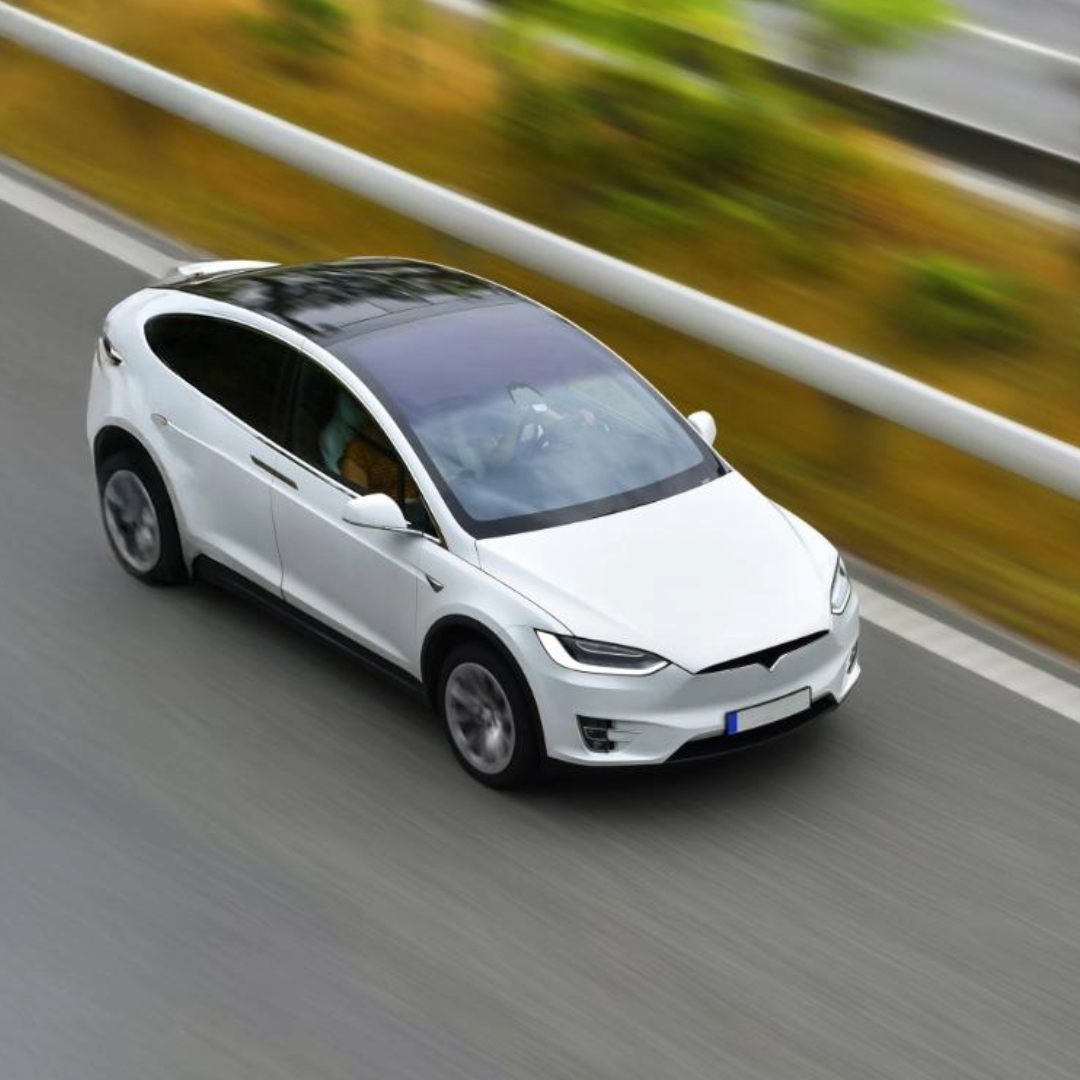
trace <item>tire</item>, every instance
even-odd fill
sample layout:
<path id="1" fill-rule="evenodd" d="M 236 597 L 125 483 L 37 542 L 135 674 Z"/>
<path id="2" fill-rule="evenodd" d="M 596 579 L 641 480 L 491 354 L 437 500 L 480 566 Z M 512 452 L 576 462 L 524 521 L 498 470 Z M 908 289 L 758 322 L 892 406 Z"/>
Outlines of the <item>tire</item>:
<path id="1" fill-rule="evenodd" d="M 514 666 L 483 642 L 471 641 L 455 647 L 443 663 L 438 682 L 437 704 L 452 750 L 465 771 L 476 780 L 490 787 L 503 789 L 525 785 L 537 777 L 542 756 L 535 708 L 522 678 Z"/>
<path id="2" fill-rule="evenodd" d="M 154 585 L 180 585 L 188 580 L 174 512 L 167 490 L 158 471 L 144 451 L 129 449 L 111 455 L 98 468 L 99 503 L 103 524 L 111 550 L 123 569 L 142 582 Z"/>

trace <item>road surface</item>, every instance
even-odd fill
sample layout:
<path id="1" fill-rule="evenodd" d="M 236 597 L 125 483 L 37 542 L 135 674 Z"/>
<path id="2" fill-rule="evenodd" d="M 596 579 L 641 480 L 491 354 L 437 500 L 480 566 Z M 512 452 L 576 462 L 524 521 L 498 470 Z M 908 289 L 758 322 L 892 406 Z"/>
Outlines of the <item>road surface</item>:
<path id="1" fill-rule="evenodd" d="M 817 725 L 755 752 L 681 771 L 564 780 L 528 794 L 496 795 L 471 782 L 455 764 L 434 721 L 412 698 L 232 598 L 205 589 L 147 590 L 119 571 L 108 554 L 97 519 L 83 431 L 84 394 L 93 341 L 106 308 L 146 279 L 140 272 L 9 206 L 0 207 L 0 1075 L 13 1080 L 488 1080 L 865 1080 L 1076 1080 L 1080 1035 L 1080 726 L 945 659 L 867 624 L 862 685 L 844 708 Z"/>

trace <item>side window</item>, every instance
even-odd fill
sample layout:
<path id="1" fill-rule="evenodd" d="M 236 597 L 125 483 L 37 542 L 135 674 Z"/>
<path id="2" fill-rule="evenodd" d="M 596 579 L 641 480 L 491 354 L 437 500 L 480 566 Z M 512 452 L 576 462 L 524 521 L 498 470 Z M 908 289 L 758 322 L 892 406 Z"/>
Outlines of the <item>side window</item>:
<path id="1" fill-rule="evenodd" d="M 270 437 L 277 437 L 279 395 L 297 354 L 292 349 L 268 336 L 226 320 L 190 315 L 163 315 L 150 320 L 146 327 L 146 336 L 151 349 L 172 371 L 241 420 Z"/>
<path id="2" fill-rule="evenodd" d="M 416 514 L 424 512 L 419 492 L 400 458 L 379 426 L 360 402 L 331 375 L 316 363 L 303 358 L 295 395 L 289 446 L 298 457 L 362 494 L 381 493 L 388 495 L 401 505 L 408 519 L 417 524 Z"/>

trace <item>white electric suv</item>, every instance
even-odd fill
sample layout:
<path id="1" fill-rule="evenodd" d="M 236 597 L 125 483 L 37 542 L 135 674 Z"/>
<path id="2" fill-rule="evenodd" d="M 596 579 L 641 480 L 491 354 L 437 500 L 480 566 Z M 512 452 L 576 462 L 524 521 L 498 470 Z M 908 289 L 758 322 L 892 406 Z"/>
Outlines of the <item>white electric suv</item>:
<path id="1" fill-rule="evenodd" d="M 272 606 L 423 692 L 443 719 L 454 752 L 470 775 L 494 787 L 522 782 L 547 759 L 602 766 L 660 763 L 722 753 L 786 731 L 842 701 L 858 678 L 858 604 L 839 554 L 818 532 L 762 495 L 712 450 L 716 427 L 707 412 L 685 419 L 623 361 L 567 320 L 512 291 L 459 271 L 408 259 L 357 259 L 315 264 L 195 263 L 128 298 L 110 311 L 93 363 L 87 426 L 107 538 L 122 567 L 146 583 L 176 584 L 195 576 L 234 588 Z"/>

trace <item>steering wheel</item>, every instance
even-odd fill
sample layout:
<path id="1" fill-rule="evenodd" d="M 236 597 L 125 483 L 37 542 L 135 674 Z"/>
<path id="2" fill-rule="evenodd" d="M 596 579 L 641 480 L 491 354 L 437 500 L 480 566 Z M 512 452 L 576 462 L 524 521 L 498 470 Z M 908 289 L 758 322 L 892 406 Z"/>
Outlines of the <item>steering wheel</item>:
<path id="1" fill-rule="evenodd" d="M 528 456 L 558 448 L 559 443 L 565 443 L 565 438 L 572 430 L 575 438 L 579 433 L 586 434 L 590 439 L 602 432 L 610 432 L 610 426 L 587 410 L 579 409 L 566 413 L 558 413 L 549 407 L 542 393 L 535 387 L 529 384 L 517 382 L 507 384 L 507 392 L 518 409 L 520 420 L 516 443 L 506 463 Z"/>
<path id="2" fill-rule="evenodd" d="M 609 424 L 591 414 L 587 415 L 586 410 L 575 410 L 560 417 L 546 426 L 536 448 L 542 452 L 559 451 L 561 445 L 567 448 L 580 439 L 591 441 L 611 431 Z"/>

